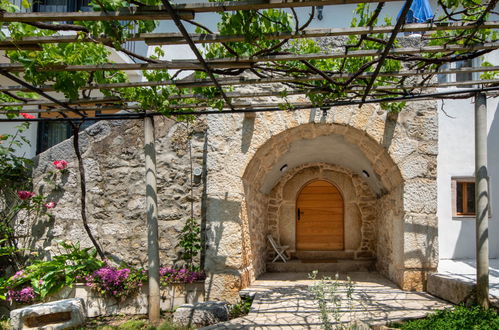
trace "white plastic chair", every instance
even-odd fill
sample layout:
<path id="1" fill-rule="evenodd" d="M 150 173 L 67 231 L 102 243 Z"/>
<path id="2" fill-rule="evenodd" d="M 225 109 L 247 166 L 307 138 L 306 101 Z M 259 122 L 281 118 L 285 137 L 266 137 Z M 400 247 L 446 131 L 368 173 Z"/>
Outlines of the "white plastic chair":
<path id="1" fill-rule="evenodd" d="M 286 256 L 286 250 L 290 247 L 288 246 L 282 246 L 277 244 L 273 238 L 272 235 L 269 234 L 267 237 L 272 247 L 276 253 L 276 255 L 272 262 L 273 263 L 280 257 L 285 264 L 290 258 Z"/>

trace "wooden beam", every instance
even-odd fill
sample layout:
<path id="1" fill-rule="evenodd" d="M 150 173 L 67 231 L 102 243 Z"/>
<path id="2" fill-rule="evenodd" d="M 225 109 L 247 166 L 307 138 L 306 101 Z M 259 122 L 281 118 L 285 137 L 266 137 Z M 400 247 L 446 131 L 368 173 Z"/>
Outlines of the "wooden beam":
<path id="1" fill-rule="evenodd" d="M 303 31 L 295 32 L 284 32 L 265 34 L 262 38 L 269 40 L 298 39 L 303 38 L 315 38 L 350 35 L 360 35 L 384 33 L 391 33 L 393 30 L 393 26 L 375 26 L 373 27 L 360 27 L 317 29 L 307 29 Z M 55 43 L 88 42 L 96 42 L 107 43 L 113 40 L 105 37 L 89 38 L 82 38 L 75 35 L 57 35 L 55 36 L 27 37 L 17 40 L 9 38 L 0 41 L 0 50 L 21 49 L 31 50 L 31 45 L 37 45 Z M 401 28 L 400 32 L 431 32 L 445 30 L 467 30 L 477 28 L 476 24 L 457 22 L 455 23 L 443 23 L 435 24 L 431 23 L 415 24 L 406 24 Z M 186 44 L 186 41 L 180 33 L 146 33 L 134 35 L 126 41 L 144 41 L 150 45 L 173 45 Z M 242 42 L 246 41 L 245 35 L 220 35 L 219 33 L 203 34 L 191 33 L 189 35 L 193 42 L 200 44 L 227 42 Z M 490 21 L 480 25 L 480 29 L 494 29 L 499 28 L 499 21 Z"/>
<path id="2" fill-rule="evenodd" d="M 111 20 L 167 20 L 172 18 L 165 10 L 164 6 L 148 6 L 140 7 L 132 6 L 112 12 L 76 12 L 56 13 L 52 12 L 22 13 L 0 13 L 0 22 L 23 22 L 46 21 L 88 21 Z M 172 5 L 182 19 L 194 19 L 194 13 L 203 13 L 229 11 L 244 10 L 254 10 L 276 8 L 292 8 L 331 5 L 336 5 L 366 3 L 391 2 L 400 1 L 399 0 L 245 0 L 241 1 L 208 2 L 190 3 L 183 3 Z"/>
<path id="3" fill-rule="evenodd" d="M 130 8 L 124 8 L 114 11 L 102 12 L 104 11 L 80 12 L 38 12 L 14 13 L 0 12 L 0 22 L 23 22 L 27 23 L 31 22 L 62 21 L 100 21 L 123 20 L 168 20 L 172 17 L 165 11 L 148 8 L 128 7 Z M 177 11 L 179 16 L 183 19 L 194 20 L 194 13 L 191 11 Z"/>
<path id="4" fill-rule="evenodd" d="M 359 57 L 372 57 L 381 55 L 383 50 L 358 50 L 346 52 L 342 50 L 321 53 L 301 54 L 273 55 L 257 57 L 246 57 L 232 58 L 210 59 L 206 61 L 210 68 L 250 68 L 257 63 L 278 62 L 307 60 L 322 59 L 354 58 Z M 171 69 L 194 70 L 203 70 L 204 68 L 200 62 L 195 60 L 176 60 L 159 63 L 109 63 L 93 65 L 52 65 L 37 69 L 41 72 L 64 71 L 106 71 L 121 70 L 125 71 L 130 70 L 156 70 Z M 494 50 L 499 48 L 499 42 L 492 42 L 490 43 L 480 44 L 468 46 L 460 45 L 431 46 L 396 48 L 389 51 L 388 55 L 416 55 L 428 53 L 452 52 L 463 51 Z M 23 65 L 19 64 L 4 63 L 0 65 L 0 70 L 11 72 L 20 72 L 24 71 Z"/>
<path id="5" fill-rule="evenodd" d="M 104 89 L 127 88 L 141 87 L 164 86 L 175 85 L 179 88 L 214 87 L 213 82 L 209 79 L 183 79 L 179 80 L 140 82 L 131 82 L 103 84 L 97 84 L 86 86 L 81 89 L 88 90 Z M 287 76 L 268 78 L 254 78 L 238 77 L 240 78 L 225 77 L 219 82 L 223 86 L 250 85 L 263 84 L 302 82 L 324 80 L 320 75 L 311 75 L 302 77 L 293 77 Z M 429 72 L 414 70 L 404 70 L 393 72 L 382 72 L 377 76 L 384 77 L 388 77 L 397 76 L 404 77 L 440 74 L 448 74 L 499 71 L 499 66 L 488 66 L 486 67 L 466 67 L 454 69 L 448 69 L 435 72 Z M 11 92 L 28 92 L 28 89 L 21 86 L 0 86 L 0 92 L 6 91 Z M 344 73 L 333 73 L 328 76 L 337 79 L 349 79 L 353 74 Z M 38 88 L 43 91 L 55 91 L 54 85 L 46 85 Z M 364 73 L 358 76 L 360 78 L 368 78 L 372 76 L 372 73 Z M 451 83 L 441 83 L 442 87 L 455 86 Z"/>
<path id="6" fill-rule="evenodd" d="M 491 80 L 475 80 L 455 82 L 429 84 L 422 86 L 398 86 L 397 85 L 372 87 L 376 91 L 396 91 L 400 92 L 404 91 L 415 93 L 425 89 L 430 89 L 452 87 L 463 87 L 473 85 L 478 85 L 499 84 L 499 79 L 493 79 Z M 103 97 L 99 98 L 82 99 L 77 100 L 61 99 L 59 101 L 69 105 L 93 105 L 92 108 L 85 107 L 85 111 L 94 110 L 110 109 L 114 110 L 123 108 L 128 108 L 129 105 L 124 103 L 132 101 L 111 97 Z M 307 93 L 319 93 L 324 92 L 318 89 L 316 90 L 309 89 L 309 90 L 283 90 L 277 91 L 267 91 L 247 93 L 241 92 L 226 92 L 227 97 L 234 99 L 269 97 L 281 97 L 295 95 L 304 95 Z M 28 107 L 36 106 L 51 107 L 57 105 L 53 102 L 42 100 L 36 100 L 25 102 L 8 102 L 0 103 L 0 108 L 5 107 L 19 107 L 17 106 Z M 211 99 L 220 99 L 220 96 L 207 97 L 201 94 L 186 94 L 182 95 L 173 95 L 168 98 L 172 100 L 194 99 L 202 101 L 188 106 L 193 108 L 197 103 L 202 103 Z M 33 113 L 55 112 L 53 109 L 27 109 L 22 112 Z M 364 87 L 354 87 L 347 90 L 350 92 L 362 92 Z M 102 104 L 102 106 L 95 106 L 95 104 Z M 180 107 L 188 107 L 186 105 Z"/>
<path id="7" fill-rule="evenodd" d="M 284 32 L 265 34 L 262 38 L 269 40 L 298 39 L 305 38 L 315 38 L 339 36 L 360 35 L 387 33 L 392 33 L 394 26 L 375 26 L 373 27 L 358 27 L 340 28 L 318 29 L 307 29 L 303 31 L 295 32 Z M 434 24 L 406 24 L 400 30 L 400 32 L 430 32 L 446 30 L 467 30 L 476 28 L 476 24 L 472 24 L 459 22 L 460 23 Z M 148 33 L 146 34 L 141 34 L 139 38 L 144 41 L 149 45 L 178 45 L 187 43 L 179 33 Z M 243 42 L 247 40 L 245 35 L 222 35 L 218 33 L 204 34 L 194 33 L 189 35 L 194 43 L 203 44 L 226 42 Z M 499 21 L 485 22 L 479 29 L 492 29 L 499 28 Z M 260 38 L 254 39 L 259 40 Z"/>
<path id="8" fill-rule="evenodd" d="M 445 97 L 450 98 L 457 95 L 469 95 L 477 92 L 495 95 L 499 92 L 499 86 L 493 86 L 489 87 L 485 87 L 457 90 L 452 90 L 429 93 L 423 93 L 400 96 L 393 97 L 371 98 L 364 101 L 354 99 L 350 100 L 340 100 L 325 104 L 324 106 L 330 107 L 365 104 L 372 103 L 410 101 L 426 100 Z M 204 106 L 197 106 L 198 112 L 194 111 L 171 112 L 170 115 L 209 114 L 218 114 L 254 112 L 283 111 L 282 107 L 283 103 L 274 102 L 276 103 L 260 103 L 256 104 L 242 103 L 233 105 L 238 110 L 216 110 L 198 111 L 201 109 L 207 109 L 210 107 Z M 80 111 L 109 110 L 114 110 L 118 109 L 125 110 L 138 110 L 142 111 L 137 105 L 131 106 L 124 106 L 120 108 L 109 106 L 93 108 L 79 108 Z M 292 102 L 287 104 L 292 106 L 291 110 L 309 109 L 317 106 L 309 102 Z M 30 120 L 16 119 L 12 120 L 0 118 L 0 122 L 17 121 L 28 121 Z M 164 115 L 164 113 L 158 113 L 150 110 L 147 115 Z M 54 112 L 64 112 L 68 110 L 62 108 L 51 110 Z M 183 109 L 181 105 L 170 108 L 173 110 Z M 144 115 L 144 112 L 138 113 L 131 113 L 131 115 Z M 89 120 L 94 119 L 99 119 L 99 117 L 89 118 Z M 1 113 L 7 113 L 4 111 Z"/>

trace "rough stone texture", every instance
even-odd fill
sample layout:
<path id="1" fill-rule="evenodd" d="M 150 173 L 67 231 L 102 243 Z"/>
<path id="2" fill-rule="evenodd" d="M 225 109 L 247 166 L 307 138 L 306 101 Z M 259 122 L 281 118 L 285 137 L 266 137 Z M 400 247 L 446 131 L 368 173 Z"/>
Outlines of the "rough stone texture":
<path id="1" fill-rule="evenodd" d="M 290 163 L 288 173 L 308 172 L 301 177 L 310 179 L 327 178 L 348 194 L 346 219 L 351 225 L 346 239 L 347 249 L 359 258 L 377 257 L 377 270 L 404 288 L 419 290 L 424 289 L 427 272 L 435 269 L 437 260 L 436 199 L 436 163 L 438 131 L 437 110 L 434 101 L 410 102 L 400 114 L 388 114 L 375 105 L 335 107 L 325 113 L 317 109 L 259 113 L 253 116 L 233 115 L 210 115 L 195 124 L 176 124 L 168 120 L 157 120 L 158 186 L 161 260 L 164 265 L 179 260 L 178 237 L 185 220 L 190 217 L 190 206 L 193 201 L 194 218 L 203 219 L 204 265 L 208 276 L 205 286 L 207 299 L 236 302 L 239 291 L 264 272 L 268 248 L 265 235 L 271 233 L 286 243 L 292 243 L 293 231 L 291 213 L 299 184 L 283 178 L 280 167 Z M 99 123 L 81 134 L 82 145 L 87 173 L 89 225 L 98 240 L 114 260 L 144 265 L 146 256 L 142 122 L 127 122 Z M 83 246 L 90 246 L 80 220 L 76 165 L 69 140 L 47 151 L 39 157 L 35 177 L 38 191 L 52 191 L 43 179 L 52 168 L 51 162 L 56 159 L 67 159 L 71 163 L 69 173 L 53 178 L 63 188 L 53 192 L 52 197 L 58 204 L 54 217 L 41 219 L 32 227 L 25 224 L 25 231 L 19 234 L 29 237 L 26 246 L 38 248 L 40 252 L 55 245 L 57 240 L 83 240 Z M 203 169 L 203 179 L 195 181 L 191 197 L 190 180 L 189 141 L 192 145 L 193 167 Z M 278 85 L 266 86 L 243 86 L 241 90 L 251 91 L 280 89 Z M 269 98 L 256 98 L 253 103 L 269 101 Z M 370 175 L 361 177 L 364 169 Z"/>
<path id="2" fill-rule="evenodd" d="M 324 329 L 325 327 L 317 300 L 310 290 L 311 286 L 317 283 L 307 278 L 307 273 L 295 272 L 291 273 L 266 273 L 244 291 L 247 295 L 251 294 L 255 296 L 248 315 L 206 328 L 211 330 L 232 329 Z M 331 328 L 346 328 L 354 323 L 361 324 L 361 329 L 380 329 L 377 327 L 392 322 L 425 317 L 427 314 L 450 307 L 452 305 L 427 293 L 405 292 L 395 287 L 392 282 L 374 272 L 354 272 L 348 274 L 354 283 L 351 304 L 347 298 L 347 290 L 341 286 L 334 292 L 341 297 L 337 302 L 340 306 L 327 305 L 332 309 L 339 308 L 338 315 L 341 325 L 330 319 Z M 346 274 L 340 274 L 340 283 L 346 279 Z M 334 273 L 324 273 L 324 275 L 334 277 Z"/>
<path id="3" fill-rule="evenodd" d="M 441 274 L 428 274 L 427 286 L 426 291 L 431 294 L 438 297 L 451 302 L 455 304 L 459 304 L 467 301 L 467 300 L 472 294 L 475 288 L 475 284 L 471 282 L 464 281 L 460 279 L 452 278 L 452 276 L 448 276 Z"/>
<path id="4" fill-rule="evenodd" d="M 141 287 L 139 292 L 123 301 L 119 301 L 111 297 L 104 297 L 86 285 L 78 284 L 71 288 L 67 287 L 47 299 L 54 300 L 69 298 L 75 298 L 82 299 L 87 317 L 109 316 L 118 314 L 129 315 L 136 315 L 147 314 L 148 302 L 148 289 L 147 284 Z M 204 301 L 204 283 L 200 282 L 180 284 L 172 284 L 165 288 L 162 288 L 160 292 L 160 307 L 162 311 L 171 311 L 183 304 L 188 303 L 195 303 Z"/>
<path id="5" fill-rule="evenodd" d="M 145 264 L 147 255 L 145 197 L 145 179 L 143 141 L 143 122 L 138 120 L 113 122 L 99 122 L 80 134 L 82 154 L 86 172 L 87 194 L 87 214 L 89 226 L 97 240 L 110 259 L 119 262 L 125 262 L 141 266 Z M 155 118 L 156 132 L 158 207 L 160 257 L 162 265 L 170 265 L 178 262 L 180 251 L 178 244 L 180 232 L 185 222 L 191 215 L 191 201 L 193 205 L 193 216 L 201 222 L 203 185 L 203 179 L 194 177 L 191 197 L 191 165 L 189 153 L 189 142 L 192 147 L 192 167 L 204 170 L 205 124 L 201 121 L 188 124 L 178 123 L 162 118 Z M 82 225 L 80 210 L 80 192 L 78 168 L 72 147 L 72 139 L 69 139 L 39 155 L 34 173 L 34 180 L 37 193 L 48 193 L 51 200 L 57 202 L 57 207 L 51 211 L 52 217 L 41 217 L 27 227 L 24 233 L 28 237 L 23 246 L 36 249 L 43 255 L 49 254 L 51 249 L 55 250 L 58 241 L 67 240 L 74 242 L 80 241 L 83 247 L 92 245 Z M 65 158 L 69 163 L 68 173 L 51 173 L 54 169 L 51 161 Z M 43 179 L 51 176 L 56 187 Z"/>
<path id="6" fill-rule="evenodd" d="M 434 102 L 411 102 L 400 114 L 387 114 L 374 104 L 361 107 L 340 107 L 330 110 L 325 116 L 316 110 L 257 114 L 251 117 L 231 116 L 208 116 L 207 193 L 207 224 L 217 226 L 219 235 L 207 236 L 207 242 L 212 251 L 207 253 L 207 271 L 212 275 L 210 299 L 228 298 L 227 291 L 216 291 L 226 283 L 229 288 L 246 283 L 248 274 L 250 281 L 266 270 L 260 261 L 267 258 L 266 234 L 271 233 L 284 244 L 293 245 L 294 225 L 286 226 L 285 221 L 289 222 L 294 206 L 296 184 L 283 189 L 286 179 L 277 171 L 297 141 L 310 141 L 335 135 L 342 143 L 359 149 L 372 170 L 368 179 L 360 179 L 361 173 L 343 165 L 341 171 L 337 168 L 342 159 L 315 161 L 343 172 L 353 182 L 354 178 L 365 185 L 354 184 L 354 193 L 351 219 L 360 219 L 360 247 L 354 237 L 359 225 L 346 240 L 350 240 L 350 248 L 359 249 L 357 256 L 376 256 L 379 271 L 402 287 L 413 290 L 421 290 L 425 287 L 426 273 L 436 266 L 436 194 L 437 114 Z M 310 161 L 306 150 L 294 150 L 303 154 L 303 161 L 289 168 L 287 173 L 296 173 Z M 321 170 L 309 168 L 306 178 L 321 178 Z M 234 204 L 234 212 L 220 206 L 224 203 Z M 242 238 L 250 238 L 243 247 L 235 242 Z M 232 226 L 224 228 L 218 224 L 221 218 Z M 320 146 L 324 150 L 337 147 L 332 144 Z M 208 262 L 211 257 L 224 262 Z M 233 261 L 234 257 L 241 258 L 239 264 Z M 267 204 L 267 212 L 261 211 Z M 242 281 L 236 280 L 238 273 Z M 229 235 L 222 234 L 225 230 Z"/>
<path id="7" fill-rule="evenodd" d="M 208 301 L 208 302 L 192 304 L 185 304 L 180 306 L 173 315 L 173 321 L 174 323 L 186 326 L 207 326 L 228 320 L 229 312 L 228 304 L 224 302 Z"/>
<path id="8" fill-rule="evenodd" d="M 86 316 L 83 299 L 79 298 L 74 298 L 72 299 L 66 299 L 47 303 L 37 304 L 13 310 L 10 312 L 11 324 L 13 330 L 30 329 L 64 329 L 76 327 L 84 323 Z"/>
<path id="9" fill-rule="evenodd" d="M 307 163 L 286 172 L 271 192 L 268 210 L 268 232 L 283 245 L 290 246 L 289 252 L 295 252 L 296 237 L 295 226 L 295 219 L 296 197 L 303 186 L 313 180 L 321 179 L 329 181 L 337 187 L 343 196 L 345 208 L 344 220 L 345 252 L 353 251 L 362 252 L 364 257 L 374 257 L 376 242 L 375 231 L 376 197 L 368 185 L 360 176 L 345 168 L 324 163 Z M 268 256 L 274 250 L 269 246 L 267 250 Z"/>

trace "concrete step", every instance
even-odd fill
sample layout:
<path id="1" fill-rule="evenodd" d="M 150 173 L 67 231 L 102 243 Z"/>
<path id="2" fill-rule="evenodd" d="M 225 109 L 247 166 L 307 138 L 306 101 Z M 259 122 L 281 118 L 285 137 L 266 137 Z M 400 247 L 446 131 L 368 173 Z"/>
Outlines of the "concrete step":
<path id="1" fill-rule="evenodd" d="M 307 259 L 354 259 L 355 251 L 296 251 L 293 255 L 298 259 L 302 260 Z"/>
<path id="2" fill-rule="evenodd" d="M 291 260 L 285 263 L 284 262 L 266 263 L 266 271 L 271 273 L 278 272 L 311 272 L 315 270 L 322 272 L 336 272 L 340 273 L 347 272 L 372 271 L 375 270 L 375 260 L 346 260 L 340 259 L 335 262 L 302 262 L 302 260 Z"/>

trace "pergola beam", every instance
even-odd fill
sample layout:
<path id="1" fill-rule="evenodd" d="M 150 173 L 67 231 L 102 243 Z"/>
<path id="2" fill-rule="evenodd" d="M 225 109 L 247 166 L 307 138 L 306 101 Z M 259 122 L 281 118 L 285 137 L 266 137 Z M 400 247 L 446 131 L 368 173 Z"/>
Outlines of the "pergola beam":
<path id="1" fill-rule="evenodd" d="M 170 14 L 157 8 L 151 7 L 145 7 L 141 8 L 137 7 L 131 7 L 127 8 L 123 8 L 115 11 L 72 12 L 30 12 L 22 13 L 18 12 L 14 13 L 10 13 L 4 12 L 0 13 L 0 22 L 20 22 L 29 23 L 33 22 L 86 21 L 104 21 L 127 20 L 168 20 L 172 19 Z M 194 19 L 194 13 L 191 11 L 180 10 L 176 12 L 183 19 Z"/>
<path id="2" fill-rule="evenodd" d="M 414 93 L 418 90 L 451 87 L 462 87 L 474 85 L 498 84 L 497 80 L 493 79 L 491 80 L 476 80 L 442 83 L 429 84 L 421 86 L 397 86 L 393 85 L 389 86 L 378 86 L 371 89 L 377 91 L 393 91 L 399 93 L 405 91 L 409 94 Z M 307 93 L 319 93 L 324 92 L 319 89 L 315 90 L 312 89 L 308 90 L 292 90 L 270 91 L 249 93 L 231 92 L 226 92 L 227 97 L 233 99 L 237 99 L 263 97 L 283 97 L 284 92 L 287 96 L 294 95 L 303 95 Z M 116 109 L 122 109 L 124 102 L 133 102 L 114 97 L 97 97 L 95 98 L 81 99 L 77 100 L 61 99 L 59 101 L 69 105 L 87 105 L 102 104 L 108 111 L 111 104 Z M 8 102 L 0 103 L 0 109 L 3 107 L 31 107 L 35 106 L 50 107 L 56 106 L 55 102 L 40 100 L 23 102 Z M 207 101 L 211 99 L 220 99 L 220 96 L 207 97 L 201 94 L 186 94 L 184 95 L 174 95 L 170 96 L 170 100 L 191 99 L 195 99 L 199 101 Z M 26 109 L 22 112 L 31 113 L 43 113 L 60 112 L 49 109 Z M 363 87 L 352 87 L 346 92 L 359 92 L 363 91 Z M 102 108 L 97 107 L 93 109 L 98 110 Z"/>
<path id="3" fill-rule="evenodd" d="M 211 69 L 238 68 L 250 68 L 259 63 L 279 62 L 324 59 L 355 58 L 360 57 L 373 57 L 382 55 L 385 50 L 373 50 L 358 50 L 346 52 L 342 50 L 321 53 L 301 54 L 272 55 L 256 57 L 247 57 L 231 58 L 211 59 L 205 61 Z M 165 61 L 161 63 L 108 63 L 93 65 L 53 65 L 37 68 L 41 72 L 70 71 L 85 71 L 90 72 L 94 71 L 133 70 L 160 70 L 167 69 L 190 70 L 205 70 L 203 64 L 195 60 L 176 60 L 174 61 Z M 444 52 L 456 52 L 465 51 L 470 52 L 482 50 L 494 50 L 499 48 L 499 42 L 492 42 L 483 44 L 469 46 L 461 45 L 432 46 L 412 47 L 408 47 L 391 49 L 387 54 L 392 56 L 401 55 L 416 55 L 437 53 Z M 0 70 L 11 72 L 24 72 L 24 66 L 20 64 L 4 63 L 0 65 Z"/>
<path id="4" fill-rule="evenodd" d="M 166 86 L 176 85 L 179 88 L 214 87 L 213 82 L 209 79 L 185 79 L 181 80 L 154 81 L 99 84 L 87 85 L 82 90 L 110 89 L 141 87 Z M 302 82 L 323 80 L 323 76 L 315 75 L 300 77 L 291 77 L 285 76 L 281 77 L 261 78 L 248 78 L 244 77 L 238 78 L 226 77 L 219 83 L 223 86 L 266 84 Z M 406 77 L 441 74 L 449 74 L 499 71 L 499 66 L 489 66 L 485 67 L 464 67 L 456 69 L 449 69 L 432 72 L 413 70 L 404 70 L 392 72 L 382 72 L 377 76 L 382 77 Z M 29 92 L 30 90 L 22 86 L 0 86 L 0 92 Z M 338 79 L 349 79 L 353 74 L 344 73 L 327 73 L 331 78 Z M 45 85 L 38 88 L 43 91 L 55 91 L 54 85 Z M 440 83 L 436 86 L 431 87 L 441 87 L 458 86 L 458 82 L 454 83 Z M 372 76 L 372 73 L 363 73 L 357 78 L 368 78 Z M 496 80 L 486 82 L 489 83 L 499 82 Z M 481 80 L 480 83 L 486 83 Z"/>
<path id="5" fill-rule="evenodd" d="M 164 6 L 144 6 L 142 7 L 133 6 L 115 11 L 76 12 L 56 13 L 52 12 L 8 13 L 0 13 L 0 22 L 26 22 L 49 21 L 86 21 L 109 20 L 165 20 L 172 19 L 172 16 L 165 10 Z M 242 1 L 207 2 L 191 3 L 182 3 L 173 5 L 172 7 L 182 19 L 194 19 L 194 13 L 203 13 L 229 11 L 244 10 L 254 10 L 276 8 L 292 8 L 331 5 L 355 4 L 362 3 L 393 2 L 401 0 L 246 0 Z"/>
<path id="6" fill-rule="evenodd" d="M 269 40 L 275 40 L 328 37 L 336 36 L 361 35 L 384 33 L 392 33 L 394 26 L 374 26 L 372 27 L 359 27 L 316 29 L 307 29 L 303 31 L 295 32 L 284 32 L 265 34 L 262 38 Z M 85 38 L 75 35 L 59 35 L 55 36 L 26 37 L 21 39 L 6 38 L 0 41 L 0 50 L 13 50 L 17 49 L 34 50 L 39 50 L 41 44 L 84 42 L 95 42 L 108 43 L 112 41 L 110 38 L 103 37 L 89 38 Z M 453 22 L 454 23 L 427 23 L 405 24 L 400 28 L 400 32 L 426 32 L 460 30 L 468 30 L 477 28 L 477 25 L 473 23 Z M 135 35 L 127 39 L 127 41 L 144 41 L 149 45 L 176 45 L 187 44 L 181 33 L 145 33 Z M 202 44 L 226 42 L 242 42 L 246 41 L 246 36 L 242 35 L 221 35 L 218 33 L 210 33 L 204 34 L 192 33 L 188 35 L 195 44 Z M 494 29 L 499 28 L 499 21 L 489 21 L 480 26 L 480 28 L 487 29 Z"/>
<path id="7" fill-rule="evenodd" d="M 321 107 L 332 107 L 378 103 L 387 102 L 414 101 L 432 99 L 462 95 L 467 95 L 478 92 L 484 93 L 491 92 L 495 92 L 499 91 L 499 85 L 492 87 L 486 87 L 447 91 L 396 97 L 376 98 L 368 99 L 364 101 L 358 100 L 349 100 L 332 102 L 321 105 Z M 249 112 L 268 112 L 298 110 L 316 108 L 317 106 L 308 102 L 297 102 L 293 103 L 289 103 L 290 109 L 282 109 L 282 103 L 269 103 L 264 106 L 261 104 L 252 104 L 251 107 L 244 107 L 240 109 L 191 111 L 179 111 L 172 109 L 172 112 L 150 112 L 146 115 L 168 115 L 172 116 L 193 115 L 220 114 L 242 113 Z M 0 122 L 7 122 L 55 120 L 75 120 L 75 118 L 38 118 L 31 120 L 20 118 L 12 119 L 0 118 Z M 120 114 L 112 114 L 95 117 L 87 117 L 86 120 L 94 120 L 119 119 Z M 143 118 L 144 113 L 130 113 L 130 117 L 139 118 Z M 86 109 L 80 108 L 81 111 L 97 110 L 109 110 L 112 108 L 98 108 Z M 140 110 L 138 106 L 128 107 L 130 109 Z"/>

